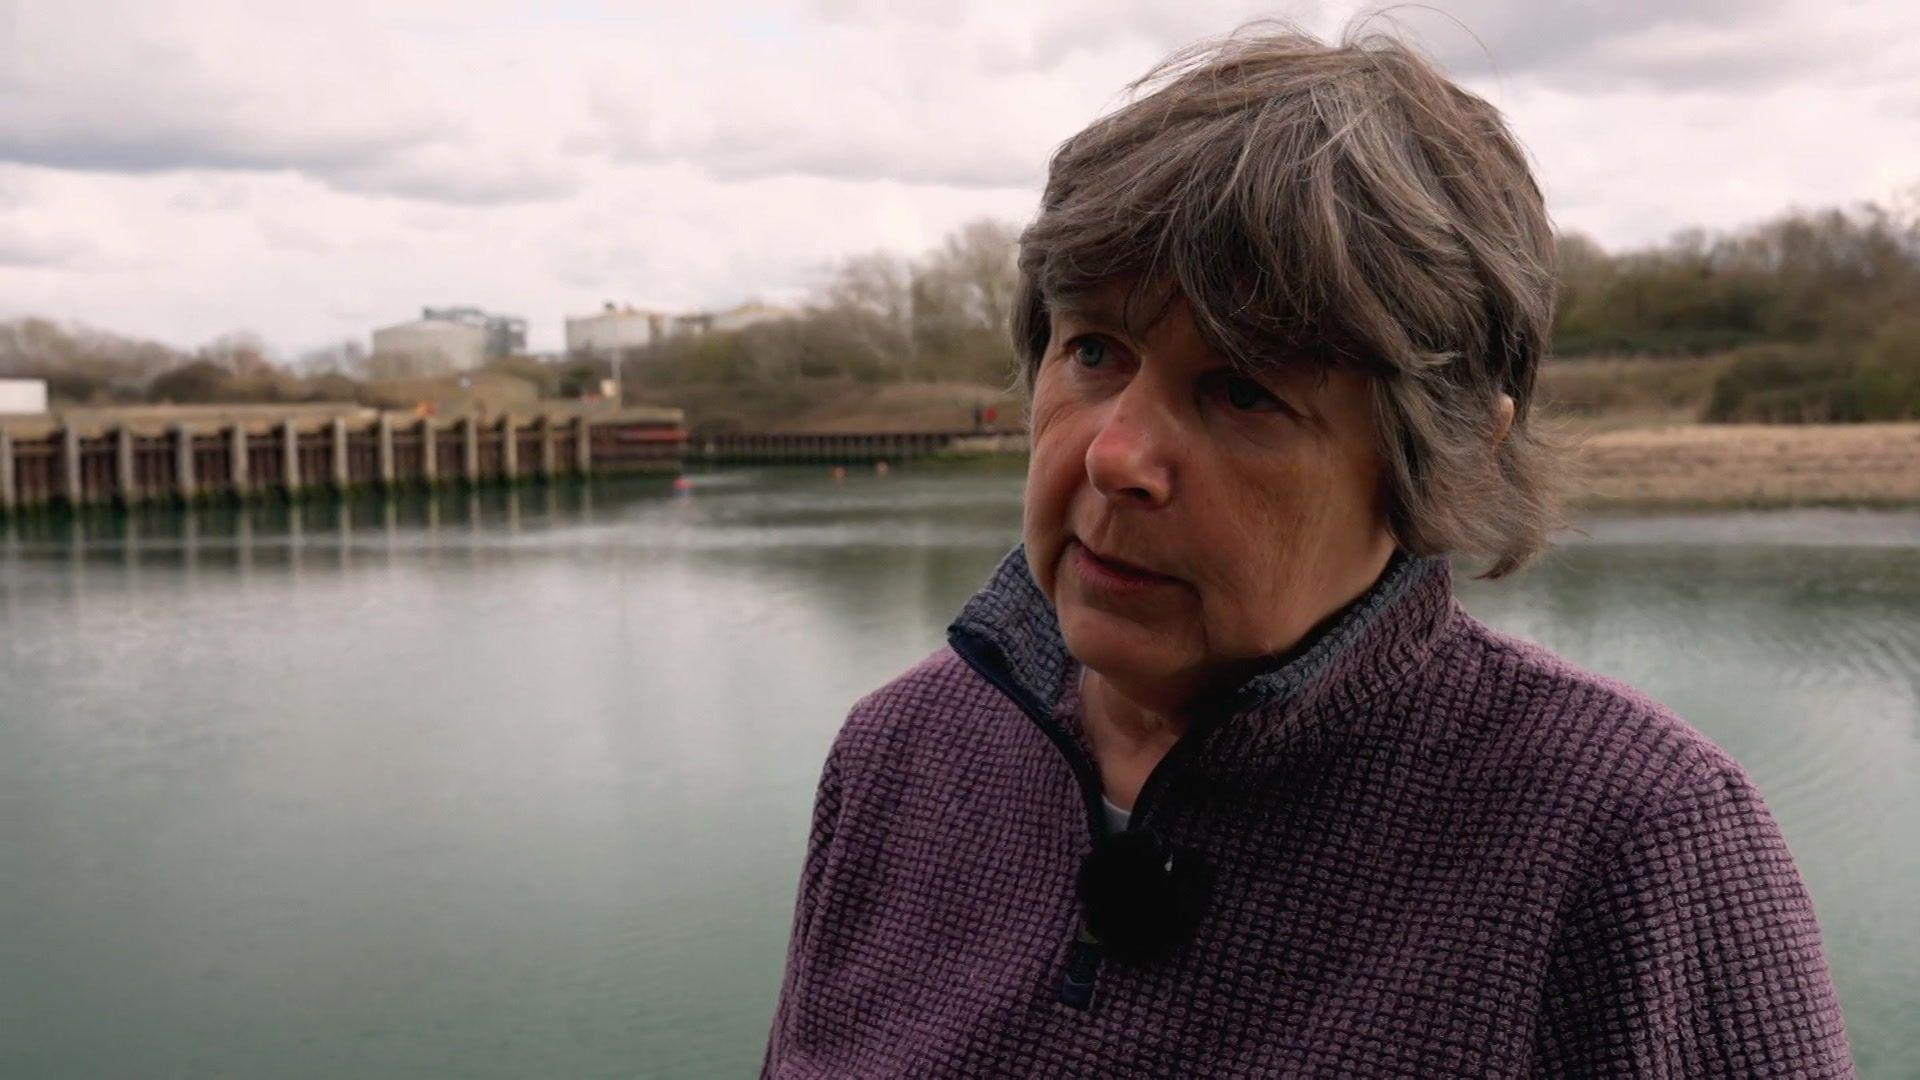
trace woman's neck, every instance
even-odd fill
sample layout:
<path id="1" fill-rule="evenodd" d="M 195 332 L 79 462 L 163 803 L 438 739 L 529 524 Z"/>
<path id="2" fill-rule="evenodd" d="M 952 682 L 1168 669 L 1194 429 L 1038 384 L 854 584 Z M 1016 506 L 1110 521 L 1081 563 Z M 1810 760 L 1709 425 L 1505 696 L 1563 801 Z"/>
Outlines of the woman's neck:
<path id="1" fill-rule="evenodd" d="M 1185 731 L 1191 718 L 1175 713 L 1170 714 L 1150 709 L 1127 697 L 1096 672 L 1081 667 L 1079 684 L 1082 718 L 1106 796 L 1117 805 L 1129 809 L 1152 769 Z"/>
<path id="2" fill-rule="evenodd" d="M 1187 727 L 1191 719 L 1177 710 L 1166 710 L 1145 705 L 1119 690 L 1112 682 L 1097 672 L 1082 666 L 1079 672 L 1079 692 L 1085 713 L 1106 732 L 1126 741 L 1143 742 L 1164 738 L 1177 738 Z"/>

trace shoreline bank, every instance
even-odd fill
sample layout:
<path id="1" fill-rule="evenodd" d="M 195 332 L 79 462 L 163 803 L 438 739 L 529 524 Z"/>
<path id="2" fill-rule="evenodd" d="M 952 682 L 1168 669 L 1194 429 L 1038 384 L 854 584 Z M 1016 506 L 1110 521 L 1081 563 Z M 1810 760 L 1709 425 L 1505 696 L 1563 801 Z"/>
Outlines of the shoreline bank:
<path id="1" fill-rule="evenodd" d="M 1575 466 L 1582 480 L 1572 501 L 1579 508 L 1674 510 L 1762 509 L 1801 507 L 1920 508 L 1920 422 L 1835 425 L 1721 425 L 1691 424 L 1592 431 L 1580 437 Z M 1001 437 L 999 446 L 959 444 L 949 451 L 914 463 L 915 468 L 960 469 L 1024 469 L 1026 454 L 1025 441 Z"/>

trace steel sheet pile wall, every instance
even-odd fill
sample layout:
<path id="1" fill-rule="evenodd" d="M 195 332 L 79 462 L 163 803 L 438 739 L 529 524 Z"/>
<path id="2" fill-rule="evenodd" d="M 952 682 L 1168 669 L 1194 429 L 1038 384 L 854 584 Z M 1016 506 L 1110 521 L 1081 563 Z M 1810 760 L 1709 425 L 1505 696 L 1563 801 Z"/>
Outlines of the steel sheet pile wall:
<path id="1" fill-rule="evenodd" d="M 67 425 L 46 433 L 26 434 L 0 425 L 0 514 L 23 510 L 322 494 L 364 487 L 392 488 L 443 483 L 485 484 L 641 472 L 678 472 L 687 437 L 679 423 L 650 418 L 584 416 L 396 421 L 389 413 L 369 423 L 351 423 L 338 417 L 319 425 L 295 423 L 175 424 L 162 433 L 122 425 L 86 433 Z"/>

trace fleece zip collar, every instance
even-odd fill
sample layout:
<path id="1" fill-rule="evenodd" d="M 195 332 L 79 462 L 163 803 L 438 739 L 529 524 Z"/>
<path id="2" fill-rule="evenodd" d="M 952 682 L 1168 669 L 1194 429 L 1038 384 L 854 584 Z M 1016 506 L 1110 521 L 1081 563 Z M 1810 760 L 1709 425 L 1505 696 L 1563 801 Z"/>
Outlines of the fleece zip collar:
<path id="1" fill-rule="evenodd" d="M 1145 827 L 1170 779 L 1214 727 L 1256 708 L 1262 713 L 1304 703 L 1307 698 L 1330 694 L 1356 705 L 1427 659 L 1453 608 L 1450 565 L 1443 556 L 1417 556 L 1397 548 L 1379 578 L 1367 591 L 1317 626 L 1302 642 L 1262 671 L 1208 703 L 1148 777 L 1132 809 L 1128 831 Z M 965 661 L 1018 706 L 1062 752 L 1082 788 L 1091 833 L 1097 842 L 1108 833 L 1098 769 L 1081 743 L 1062 726 L 1057 714 L 1074 662 L 1061 634 L 1055 609 L 1033 579 L 1022 543 L 1003 557 L 985 585 L 965 605 L 948 628 L 949 644 Z"/>

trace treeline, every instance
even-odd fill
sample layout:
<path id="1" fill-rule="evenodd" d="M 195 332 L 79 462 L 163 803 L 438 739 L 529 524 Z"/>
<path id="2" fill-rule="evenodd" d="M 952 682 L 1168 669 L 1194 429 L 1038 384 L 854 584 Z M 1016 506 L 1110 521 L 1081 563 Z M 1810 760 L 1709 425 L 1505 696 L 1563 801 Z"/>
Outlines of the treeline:
<path id="1" fill-rule="evenodd" d="M 157 403 L 288 403 L 356 400 L 362 382 L 332 360 L 352 361 L 363 356 L 357 345 L 350 342 L 311 355 L 318 361 L 325 352 L 328 363 L 315 363 L 305 370 L 278 362 L 259 338 L 245 333 L 227 334 L 189 352 L 77 325 L 65 325 L 40 317 L 0 322 L 0 376 L 45 379 L 51 400 L 61 404 L 94 405 Z"/>
<path id="2" fill-rule="evenodd" d="M 1662 357 L 1723 354 L 1726 361 L 1701 418 L 1708 421 L 1831 422 L 1920 418 L 1920 214 L 1899 214 L 1873 203 L 1854 209 L 1791 213 L 1753 227 L 1718 236 L 1691 230 L 1658 247 L 1612 255 L 1582 236 L 1560 238 L 1562 292 L 1554 337 L 1556 355 Z"/>
<path id="3" fill-rule="evenodd" d="M 1579 234 L 1561 237 L 1561 293 L 1553 340 L 1558 357 L 1723 358 L 1700 418 L 1711 421 L 1829 422 L 1920 418 L 1920 216 L 1866 204 L 1854 209 L 1794 212 L 1730 234 L 1689 231 L 1660 246 L 1611 254 Z M 997 221 L 975 221 L 915 259 L 882 252 L 848 258 L 832 269 L 800 315 L 734 330 L 675 336 L 617 358 L 630 396 L 668 402 L 696 387 L 830 385 L 832 380 L 1007 385 L 1012 359 L 1006 329 L 1015 286 L 1015 229 Z M 189 353 L 40 318 L 0 323 L 0 374 L 42 377 L 58 402 L 379 401 L 380 362 L 350 340 L 281 363 L 251 334 L 228 335 Z M 527 381 L 545 398 L 592 395 L 609 370 L 602 359 L 508 357 L 489 369 Z"/>
<path id="4" fill-rule="evenodd" d="M 1708 421 L 1827 422 L 1920 418 L 1920 218 L 1868 204 L 1855 209 L 1796 212 L 1726 235 L 1684 231 L 1664 245 L 1613 254 L 1578 233 L 1561 236 L 1561 291 L 1554 335 L 1555 357 L 1687 358 L 1718 354 L 1726 360 L 1699 418 Z M 1015 282 L 1013 229 L 998 223 L 977 221 L 916 261 L 879 253 L 845 261 L 804 316 L 727 333 L 673 339 L 628 354 L 623 368 L 631 384 L 670 388 L 691 384 L 775 383 L 807 378 L 848 377 L 865 381 L 940 380 L 1005 384 L 1012 358 L 1004 329 Z"/>
<path id="5" fill-rule="evenodd" d="M 345 340 L 282 362 L 257 336 L 243 332 L 224 335 L 191 351 L 40 318 L 0 321 L 0 376 L 45 379 L 51 401 L 62 405 L 355 403 L 383 407 L 410 407 L 406 395 L 417 391 L 422 380 L 404 367 L 372 355 L 357 341 Z M 488 363 L 482 371 L 525 381 L 539 398 L 579 398 L 596 392 L 607 365 L 577 361 L 545 362 L 529 356 L 508 356 Z"/>
<path id="6" fill-rule="evenodd" d="M 649 387 L 845 378 L 866 382 L 913 381 L 1006 384 L 1011 374 L 1006 328 L 1016 281 L 1014 228 L 1002 222 L 983 219 L 963 226 L 917 260 L 882 251 L 853 257 L 835 267 L 801 315 L 752 325 L 736 331 L 674 336 L 647 347 L 627 350 L 621 368 L 628 384 Z"/>

